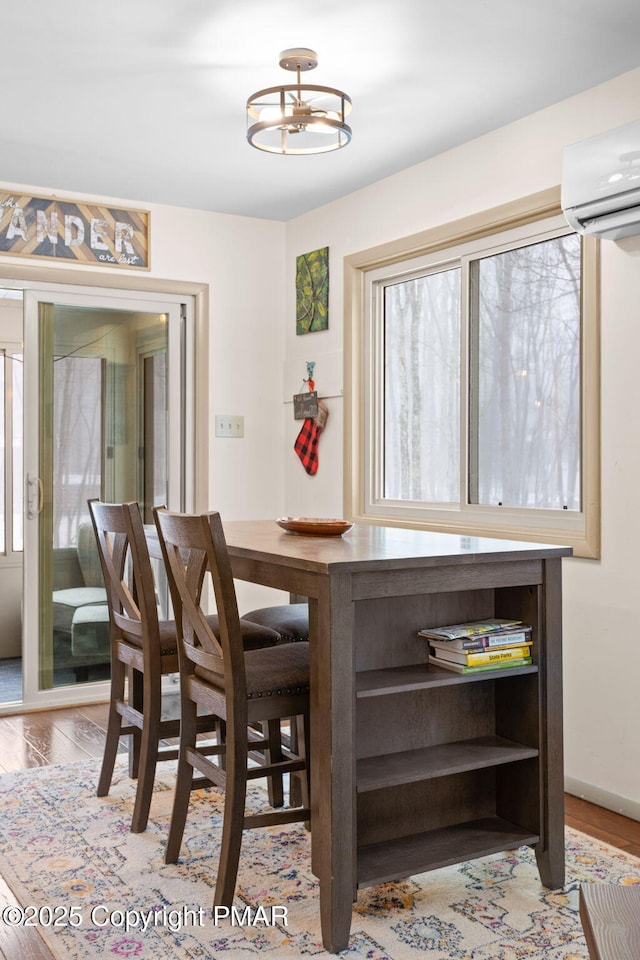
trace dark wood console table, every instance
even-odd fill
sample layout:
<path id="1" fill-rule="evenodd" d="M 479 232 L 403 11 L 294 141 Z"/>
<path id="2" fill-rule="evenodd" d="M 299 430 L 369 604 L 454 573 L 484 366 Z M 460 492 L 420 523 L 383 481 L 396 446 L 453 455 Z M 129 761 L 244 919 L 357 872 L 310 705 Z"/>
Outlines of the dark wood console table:
<path id="1" fill-rule="evenodd" d="M 348 946 L 352 908 L 357 889 L 526 844 L 534 846 L 542 884 L 555 889 L 564 883 L 561 619 L 561 557 L 571 555 L 570 548 L 362 525 L 340 538 L 290 535 L 271 521 L 243 521 L 224 524 L 235 577 L 310 597 L 312 784 L 312 868 L 320 882 L 320 906 L 324 946 L 335 953 Z M 522 619 L 533 626 L 533 665 L 462 676 L 427 664 L 427 643 L 416 636 L 419 628 L 495 616 Z"/>

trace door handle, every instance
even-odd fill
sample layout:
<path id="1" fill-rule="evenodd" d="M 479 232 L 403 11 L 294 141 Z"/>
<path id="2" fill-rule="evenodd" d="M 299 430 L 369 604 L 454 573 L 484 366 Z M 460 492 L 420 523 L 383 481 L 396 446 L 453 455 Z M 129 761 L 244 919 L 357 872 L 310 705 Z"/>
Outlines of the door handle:
<path id="1" fill-rule="evenodd" d="M 26 486 L 27 488 L 27 519 L 34 519 L 41 513 L 43 506 L 44 493 L 42 480 L 39 476 L 31 474 L 27 474 Z"/>

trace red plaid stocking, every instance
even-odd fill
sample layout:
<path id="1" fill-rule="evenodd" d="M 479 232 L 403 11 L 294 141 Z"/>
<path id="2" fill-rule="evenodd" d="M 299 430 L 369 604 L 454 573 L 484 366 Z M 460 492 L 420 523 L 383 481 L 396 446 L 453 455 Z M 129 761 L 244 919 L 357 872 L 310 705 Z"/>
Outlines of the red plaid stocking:
<path id="1" fill-rule="evenodd" d="M 294 445 L 294 449 L 308 474 L 315 475 L 319 467 L 318 444 L 320 435 L 325 426 L 328 415 L 328 408 L 322 400 L 318 400 L 318 415 L 315 419 L 309 418 L 305 419 Z"/>

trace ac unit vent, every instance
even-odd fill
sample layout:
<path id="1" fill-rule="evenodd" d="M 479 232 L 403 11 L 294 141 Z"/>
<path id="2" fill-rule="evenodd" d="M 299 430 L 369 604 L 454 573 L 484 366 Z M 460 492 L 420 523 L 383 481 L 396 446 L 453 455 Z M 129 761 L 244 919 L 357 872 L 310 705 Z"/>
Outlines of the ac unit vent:
<path id="1" fill-rule="evenodd" d="M 640 233 L 640 120 L 566 147 L 563 155 L 562 207 L 569 224 L 580 233 L 612 240 Z"/>

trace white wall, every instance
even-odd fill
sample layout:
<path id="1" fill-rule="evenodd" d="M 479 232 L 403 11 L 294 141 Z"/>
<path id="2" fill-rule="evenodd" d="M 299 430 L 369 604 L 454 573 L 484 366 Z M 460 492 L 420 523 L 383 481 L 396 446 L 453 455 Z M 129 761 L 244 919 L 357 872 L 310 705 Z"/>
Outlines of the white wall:
<path id="1" fill-rule="evenodd" d="M 151 212 L 151 268 L 144 276 L 170 280 L 199 282 L 209 284 L 209 397 L 198 397 L 198 402 L 207 406 L 211 419 L 209 455 L 209 508 L 219 510 L 226 519 L 278 517 L 284 510 L 282 457 L 273 454 L 283 446 L 281 370 L 284 347 L 282 324 L 284 301 L 284 227 L 283 223 L 160 205 L 140 204 L 128 199 L 80 196 L 84 199 L 112 206 L 141 207 Z M 217 413 L 244 415 L 245 439 L 216 439 L 213 435 L 213 415 Z M 284 596 L 254 585 L 239 586 L 240 610 L 260 605 L 269 598 Z M 35 266 L 38 261 L 0 255 L 0 277 L 8 277 L 16 264 Z M 77 266 L 78 283 L 87 269 L 113 275 L 114 288 L 125 271 L 119 268 Z M 19 186 L 25 193 L 65 195 L 53 186 Z M 42 260 L 41 266 L 57 268 L 55 261 Z M 0 183 L 0 189 L 13 190 L 19 185 Z M 69 268 L 68 260 L 60 267 Z"/>
<path id="2" fill-rule="evenodd" d="M 640 759 L 637 746 L 640 727 L 640 667 L 635 606 L 640 596 L 640 512 L 639 503 L 640 420 L 637 395 L 637 359 L 640 354 L 640 237 L 618 243 L 602 242 L 602 560 L 565 560 L 565 658 L 566 772 L 570 788 L 640 819 Z M 308 360 L 327 357 L 326 379 L 333 384 L 340 375 L 343 327 L 342 259 L 345 255 L 489 208 L 560 183 L 563 146 L 640 117 L 640 70 L 636 70 L 289 222 L 286 235 L 286 370 Z M 290 450 L 297 431 L 289 405 L 284 408 L 286 510 L 291 515 L 342 516 L 342 399 L 330 399 L 331 416 L 320 444 L 320 468 L 315 478 L 308 478 Z M 330 325 L 328 331 L 295 337 L 295 256 L 326 245 L 330 248 Z M 323 394 L 323 366 L 316 369 L 318 390 Z M 353 126 L 357 137 L 356 107 Z M 428 116 L 423 120 L 428 137 Z"/>

